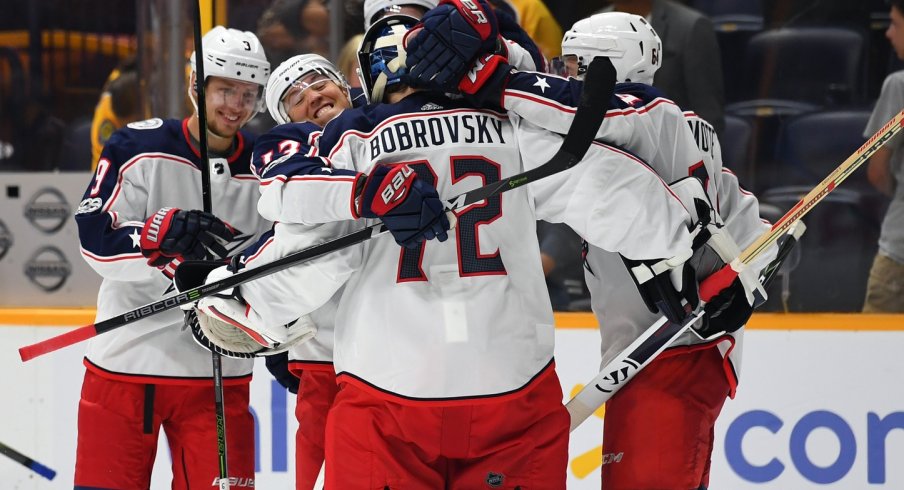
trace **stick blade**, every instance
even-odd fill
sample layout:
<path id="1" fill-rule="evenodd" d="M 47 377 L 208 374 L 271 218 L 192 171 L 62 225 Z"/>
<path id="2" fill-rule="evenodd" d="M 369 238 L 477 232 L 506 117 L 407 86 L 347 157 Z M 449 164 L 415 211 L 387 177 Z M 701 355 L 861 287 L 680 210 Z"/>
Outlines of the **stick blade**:
<path id="1" fill-rule="evenodd" d="M 19 350 L 21 361 L 26 362 L 40 356 L 91 338 L 97 334 L 94 323 L 44 340 L 33 344 L 21 347 Z"/>

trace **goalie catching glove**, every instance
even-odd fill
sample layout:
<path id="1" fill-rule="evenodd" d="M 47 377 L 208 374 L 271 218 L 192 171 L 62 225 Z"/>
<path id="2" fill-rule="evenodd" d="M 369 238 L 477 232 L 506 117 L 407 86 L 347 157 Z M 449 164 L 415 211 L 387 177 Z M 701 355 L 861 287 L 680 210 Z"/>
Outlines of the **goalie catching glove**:
<path id="1" fill-rule="evenodd" d="M 142 229 L 139 243 L 142 255 L 148 259 L 148 265 L 155 267 L 162 268 L 177 257 L 183 260 L 199 260 L 207 258 L 223 258 L 228 254 L 225 245 L 232 241 L 238 233 L 235 229 L 212 214 L 197 210 L 184 211 L 178 208 L 165 207 L 160 209 L 146 221 Z"/>
<path id="2" fill-rule="evenodd" d="M 369 175 L 361 175 L 356 185 L 358 197 L 357 210 L 359 216 L 369 218 L 379 218 L 392 234 L 398 244 L 407 248 L 415 248 L 423 241 L 435 238 L 442 242 L 448 238 L 447 231 L 451 228 L 443 203 L 440 199 L 435 188 L 418 177 L 412 168 L 404 164 L 379 164 L 374 167 Z"/>
<path id="3" fill-rule="evenodd" d="M 276 354 L 286 351 L 292 346 L 310 339 L 316 334 L 316 326 L 307 314 L 287 325 L 272 326 L 265 323 L 255 311 L 245 302 L 236 287 L 201 299 L 195 304 L 184 305 L 185 323 L 190 329 L 194 339 L 203 347 L 227 357 L 246 358 Z M 219 262 L 199 261 L 189 261 L 181 263 L 175 272 L 175 285 L 180 292 L 220 280 L 233 274 L 230 267 Z"/>

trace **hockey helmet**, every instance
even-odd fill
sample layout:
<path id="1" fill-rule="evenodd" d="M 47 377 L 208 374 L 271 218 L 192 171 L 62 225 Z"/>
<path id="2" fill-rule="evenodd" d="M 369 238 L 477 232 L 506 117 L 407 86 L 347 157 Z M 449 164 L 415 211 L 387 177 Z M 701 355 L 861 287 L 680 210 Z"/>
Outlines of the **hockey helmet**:
<path id="1" fill-rule="evenodd" d="M 576 22 L 563 38 L 562 45 L 562 58 L 567 61 L 569 57 L 575 57 L 578 69 L 577 75 L 582 76 L 590 62 L 596 56 L 609 57 L 616 70 L 618 82 L 634 82 L 651 84 L 656 70 L 661 66 L 662 50 L 661 40 L 653 28 L 645 18 L 637 15 L 620 12 L 608 12 L 594 15 Z"/>
<path id="2" fill-rule="evenodd" d="M 279 65 L 268 80 L 265 93 L 266 105 L 270 114 L 279 125 L 292 122 L 284 105 L 283 99 L 289 90 L 294 87 L 301 88 L 302 92 L 315 85 L 332 81 L 345 91 L 347 98 L 349 94 L 349 86 L 344 76 L 335 65 L 320 55 L 314 54 L 302 54 L 290 58 Z M 349 106 L 352 100 L 349 98 Z"/>
<path id="3" fill-rule="evenodd" d="M 413 17 L 404 15 L 391 15 L 377 20 L 365 33 L 358 51 L 358 59 L 359 63 L 358 74 L 368 103 L 382 102 L 386 88 L 401 82 L 403 76 L 407 73 L 406 64 L 406 53 L 403 43 L 403 38 L 406 32 L 419 21 Z"/>
<path id="4" fill-rule="evenodd" d="M 438 6 L 439 0 L 364 0 L 364 29 L 368 30 L 375 21 L 378 14 L 395 14 L 399 13 L 399 8 L 405 6 L 416 6 L 423 7 L 426 11 Z"/>
<path id="5" fill-rule="evenodd" d="M 262 91 L 267 82 L 270 70 L 270 65 L 267 59 L 263 48 L 258 39 L 253 33 L 219 26 L 215 26 L 202 37 L 205 82 L 208 77 L 218 77 L 236 80 L 260 85 Z M 193 76 L 196 72 L 196 54 L 192 52 L 190 63 Z M 259 97 L 255 108 L 259 113 L 263 111 L 262 97 Z M 194 92 L 189 88 L 190 95 Z"/>

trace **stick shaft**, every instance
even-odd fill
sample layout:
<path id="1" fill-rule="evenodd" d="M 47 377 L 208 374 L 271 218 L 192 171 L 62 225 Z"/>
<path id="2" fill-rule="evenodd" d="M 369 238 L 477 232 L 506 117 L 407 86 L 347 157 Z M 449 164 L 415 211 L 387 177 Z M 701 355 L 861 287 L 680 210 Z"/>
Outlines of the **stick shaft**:
<path id="1" fill-rule="evenodd" d="M 238 273 L 159 300 L 91 325 L 79 328 L 83 331 L 64 340 L 55 337 L 18 349 L 23 362 L 94 336 L 176 307 L 197 301 L 203 297 L 238 286 L 243 283 L 278 272 L 287 268 L 346 247 L 361 243 L 387 231 L 383 224 L 375 224 L 326 242 L 298 251 L 259 267 L 244 270 Z M 603 63 L 610 63 L 607 58 L 596 58 L 588 68 L 580 104 L 562 146 L 550 160 L 536 168 L 503 180 L 504 186 L 497 182 L 466 192 L 446 201 L 448 210 L 463 208 L 469 204 L 525 185 L 569 168 L 581 160 L 592 142 L 605 114 L 614 86 L 615 70 L 605 74 Z"/>
<path id="2" fill-rule="evenodd" d="M 57 473 L 52 469 L 38 462 L 27 456 L 0 442 L 0 453 L 21 464 L 49 480 L 53 480 Z"/>

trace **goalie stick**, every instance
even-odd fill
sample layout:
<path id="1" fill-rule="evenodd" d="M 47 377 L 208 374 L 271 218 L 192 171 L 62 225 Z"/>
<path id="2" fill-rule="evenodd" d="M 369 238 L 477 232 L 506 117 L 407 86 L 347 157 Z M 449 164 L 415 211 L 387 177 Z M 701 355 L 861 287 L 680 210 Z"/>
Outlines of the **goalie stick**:
<path id="1" fill-rule="evenodd" d="M 199 126 L 199 142 L 200 164 L 203 211 L 212 213 L 212 200 L 210 186 L 210 166 L 208 150 L 208 132 L 206 112 L 206 98 L 205 89 L 206 81 L 204 69 L 203 43 L 201 32 L 201 15 L 200 0 L 194 2 L 194 15 L 193 36 L 195 49 L 196 83 L 197 102 Z M 220 490 L 229 490 L 230 486 L 228 474 L 225 408 L 223 382 L 222 359 L 218 352 L 211 350 L 211 356 L 215 411 L 215 418 L 218 458 L 218 486 Z"/>
<path id="2" fill-rule="evenodd" d="M 20 348 L 19 353 L 22 361 L 26 361 L 167 310 L 197 301 L 202 298 L 258 278 L 278 272 L 292 266 L 337 250 L 363 242 L 388 231 L 383 225 L 378 223 L 318 245 L 298 251 L 259 267 L 242 271 L 234 275 L 175 294 L 96 323 L 80 327 L 60 335 Z M 575 116 L 561 146 L 551 159 L 535 168 L 459 195 L 445 201 L 447 211 L 458 209 L 510 190 L 515 189 L 570 168 L 580 162 L 592 142 L 605 115 L 615 82 L 615 70 L 608 58 L 596 57 L 589 65 L 579 103 Z"/>
<path id="3" fill-rule="evenodd" d="M 56 475 L 56 471 L 36 461 L 8 446 L 0 442 L 0 453 L 19 463 L 45 478 L 52 481 Z"/>
<path id="4" fill-rule="evenodd" d="M 592 381 L 584 386 L 566 405 L 571 418 L 570 432 L 574 430 L 665 349 L 691 328 L 704 315 L 701 308 L 682 323 L 671 323 L 663 315 L 605 366 L 601 370 Z M 780 246 L 777 256 L 763 271 L 761 282 L 764 287 L 771 283 L 785 259 L 806 229 L 803 221 L 798 221 L 787 231 L 787 237 Z M 721 332 L 703 340 L 717 338 L 725 333 Z"/>
<path id="5" fill-rule="evenodd" d="M 904 127 L 904 108 L 889 121 L 834 170 L 799 201 L 765 233 L 749 246 L 734 260 L 701 283 L 700 288 L 701 297 L 711 297 L 730 285 L 738 275 L 747 265 L 781 236 L 784 232 L 805 215 L 880 148 Z"/>
<path id="6" fill-rule="evenodd" d="M 780 264 L 792 246 L 804 229 L 801 218 L 904 127 L 904 108 L 889 121 L 798 202 L 767 231 L 741 252 L 736 259 L 703 281 L 700 286 L 700 296 L 705 302 L 730 285 L 744 268 L 786 232 L 791 235 L 785 251 L 780 248 L 779 256 L 766 270 L 766 280 L 771 280 Z M 680 325 L 669 323 L 663 316 L 612 361 L 566 405 L 571 417 L 571 432 L 577 427 L 632 377 L 682 333 L 687 330 L 703 315 L 699 311 Z"/>

